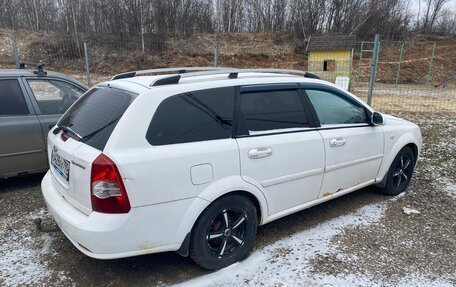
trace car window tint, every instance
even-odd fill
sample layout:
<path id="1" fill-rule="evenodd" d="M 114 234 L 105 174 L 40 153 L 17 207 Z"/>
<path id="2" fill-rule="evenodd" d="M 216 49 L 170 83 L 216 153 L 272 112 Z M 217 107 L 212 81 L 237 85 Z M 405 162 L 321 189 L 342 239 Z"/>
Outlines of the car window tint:
<path id="1" fill-rule="evenodd" d="M 58 123 L 58 126 L 68 127 L 82 137 L 84 142 L 89 145 L 100 150 L 103 150 L 119 119 L 124 113 L 136 96 L 136 94 L 118 89 L 99 87 L 91 90 L 86 94 L 66 112 Z"/>
<path id="2" fill-rule="evenodd" d="M 19 115 L 25 115 L 29 114 L 29 113 L 22 90 L 19 83 L 16 79 L 10 79 L 6 80 L 0 80 L 0 116 Z"/>
<path id="3" fill-rule="evenodd" d="M 234 94 L 234 88 L 228 87 L 190 92 L 173 96 L 163 101 L 157 109 L 147 132 L 146 139 L 153 145 L 161 145 L 202 141 L 229 138 L 231 134 Z"/>
<path id="4" fill-rule="evenodd" d="M 298 93 L 294 90 L 282 90 L 280 91 L 273 91 L 251 92 L 241 94 L 241 111 L 244 121 L 246 129 L 252 134 L 259 131 L 267 131 L 287 129 L 308 127 L 308 120 Z"/>
<path id="5" fill-rule="evenodd" d="M 66 111 L 71 105 L 83 92 L 82 90 L 75 87 L 67 83 L 61 81 L 49 80 L 28 80 L 28 83 L 37 101 L 40 110 L 42 114 L 60 114 Z"/>
<path id="6" fill-rule="evenodd" d="M 363 107 L 360 106 L 353 103 L 339 95 L 327 91 L 306 89 L 306 92 L 315 109 L 321 125 L 330 124 L 349 124 L 366 123 L 366 115 Z"/>

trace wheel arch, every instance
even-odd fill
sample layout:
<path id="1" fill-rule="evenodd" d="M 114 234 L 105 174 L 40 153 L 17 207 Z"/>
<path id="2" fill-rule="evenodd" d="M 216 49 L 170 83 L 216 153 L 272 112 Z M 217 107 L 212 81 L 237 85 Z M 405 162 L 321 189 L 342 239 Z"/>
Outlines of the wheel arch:
<path id="1" fill-rule="evenodd" d="M 394 159 L 399 152 L 405 147 L 411 148 L 415 158 L 415 167 L 416 165 L 419 154 L 419 150 L 418 143 L 410 136 L 406 136 L 399 139 L 396 143 L 392 148 L 387 156 L 385 156 L 384 160 L 378 174 L 377 179 L 378 183 L 377 186 L 381 187 L 385 185 L 386 183 L 387 174 Z"/>
<path id="2" fill-rule="evenodd" d="M 190 212 L 193 206 L 189 207 L 189 211 L 187 219 L 181 224 L 180 228 L 186 228 L 187 230 L 185 237 L 180 247 L 177 251 L 177 253 L 184 257 L 188 256 L 191 234 L 197 222 L 205 210 L 207 210 L 209 206 L 221 198 L 237 194 L 245 197 L 251 201 L 255 205 L 259 225 L 263 225 L 263 221 L 267 216 L 267 202 L 263 193 L 255 187 L 238 178 L 224 179 L 223 181 L 228 180 L 232 183 L 238 183 L 232 185 L 231 188 L 226 189 L 216 188 L 227 183 L 216 182 L 204 190 L 198 197 L 207 203 L 203 206 L 196 206 L 197 210 Z"/>

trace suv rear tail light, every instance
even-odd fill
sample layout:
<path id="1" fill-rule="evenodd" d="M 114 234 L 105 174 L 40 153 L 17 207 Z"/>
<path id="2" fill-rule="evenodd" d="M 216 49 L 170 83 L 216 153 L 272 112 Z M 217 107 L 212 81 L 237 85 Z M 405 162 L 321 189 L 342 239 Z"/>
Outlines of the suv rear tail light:
<path id="1" fill-rule="evenodd" d="M 128 213 L 131 208 L 127 193 L 120 174 L 114 162 L 110 158 L 103 154 L 100 154 L 92 164 L 91 177 L 91 192 L 92 210 L 103 213 Z"/>

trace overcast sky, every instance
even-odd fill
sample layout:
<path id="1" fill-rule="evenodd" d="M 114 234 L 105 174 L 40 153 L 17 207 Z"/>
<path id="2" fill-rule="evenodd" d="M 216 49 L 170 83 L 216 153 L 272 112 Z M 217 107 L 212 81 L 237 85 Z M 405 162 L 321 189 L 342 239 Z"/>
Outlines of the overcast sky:
<path id="1" fill-rule="evenodd" d="M 410 9 L 415 16 L 417 15 L 419 8 L 419 4 L 418 4 L 420 0 L 409 0 L 409 5 Z M 445 4 L 444 8 L 451 9 L 454 11 L 456 11 L 456 0 L 449 0 L 448 3 Z M 427 0 L 421 0 L 421 12 L 422 14 L 425 13 L 425 8 Z"/>

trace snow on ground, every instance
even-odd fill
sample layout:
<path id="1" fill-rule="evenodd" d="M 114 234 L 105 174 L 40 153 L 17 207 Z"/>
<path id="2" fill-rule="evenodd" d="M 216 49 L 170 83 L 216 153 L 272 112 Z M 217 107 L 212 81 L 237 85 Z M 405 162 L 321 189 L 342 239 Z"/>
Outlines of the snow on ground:
<path id="1" fill-rule="evenodd" d="M 45 216 L 45 211 L 43 207 L 39 212 L 34 212 L 27 215 L 19 215 L 11 216 L 0 225 L 1 234 L 0 245 L 0 285 L 5 286 L 44 285 L 51 285 L 48 279 L 52 278 L 52 283 L 68 282 L 68 278 L 63 271 L 58 272 L 52 271 L 48 268 L 47 256 L 55 256 L 57 253 L 51 253 L 51 246 L 53 239 L 48 233 L 40 233 L 39 240 L 32 233 L 34 232 L 33 219 Z"/>
<path id="2" fill-rule="evenodd" d="M 385 203 L 365 206 L 352 213 L 322 223 L 312 228 L 298 233 L 285 239 L 280 240 L 253 253 L 245 260 L 213 273 L 199 277 L 176 286 L 180 287 L 193 286 L 311 286 L 382 286 L 391 282 L 379 282 L 368 276 L 351 274 L 349 270 L 340 270 L 342 274 L 337 276 L 318 273 L 312 270 L 312 260 L 317 254 L 328 253 L 336 254 L 340 260 L 357 261 L 356 257 L 345 254 L 338 250 L 338 245 L 330 240 L 336 235 L 343 234 L 345 228 L 372 224 L 379 221 L 384 215 L 387 207 Z M 410 277 L 405 277 L 399 282 L 394 282 L 394 286 L 453 286 L 448 282 L 441 279 L 433 280 L 417 275 L 410 274 Z"/>

